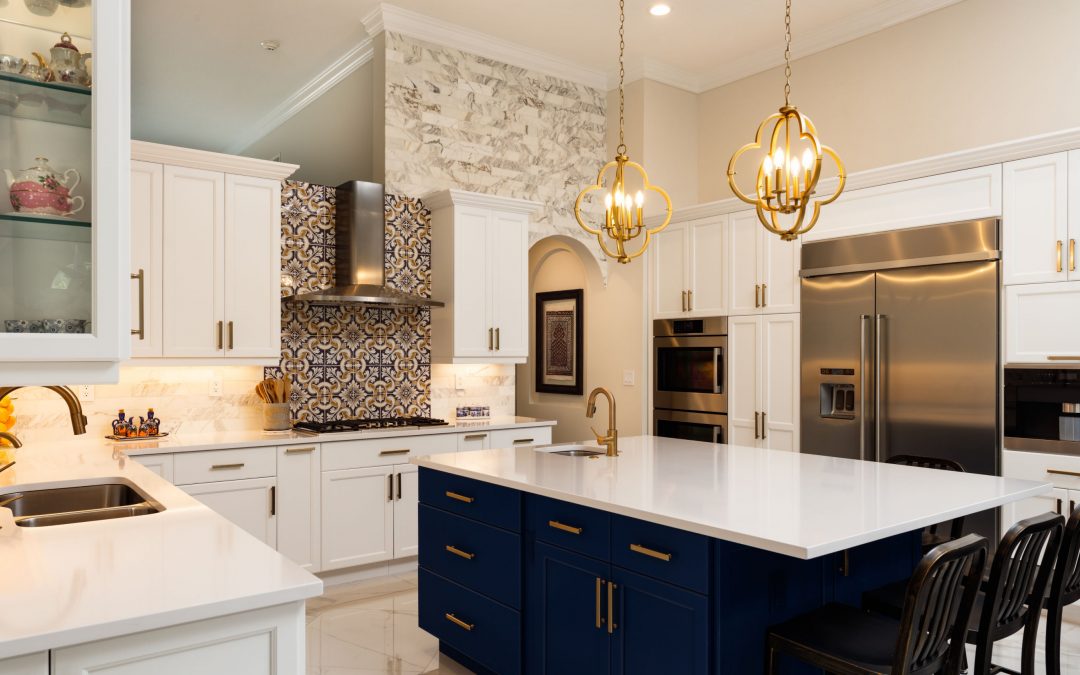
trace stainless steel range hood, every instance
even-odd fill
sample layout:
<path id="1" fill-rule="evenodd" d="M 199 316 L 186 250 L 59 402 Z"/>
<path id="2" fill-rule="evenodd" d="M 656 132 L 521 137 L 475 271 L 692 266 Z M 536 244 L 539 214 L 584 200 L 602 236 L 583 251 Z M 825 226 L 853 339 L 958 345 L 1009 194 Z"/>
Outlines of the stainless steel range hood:
<path id="1" fill-rule="evenodd" d="M 336 187 L 336 220 L 335 225 L 336 245 L 335 286 L 329 289 L 296 294 L 293 300 L 325 305 L 354 304 L 380 306 L 444 307 L 444 303 L 391 288 L 385 286 L 384 248 L 385 243 L 384 189 L 382 184 L 352 180 Z"/>

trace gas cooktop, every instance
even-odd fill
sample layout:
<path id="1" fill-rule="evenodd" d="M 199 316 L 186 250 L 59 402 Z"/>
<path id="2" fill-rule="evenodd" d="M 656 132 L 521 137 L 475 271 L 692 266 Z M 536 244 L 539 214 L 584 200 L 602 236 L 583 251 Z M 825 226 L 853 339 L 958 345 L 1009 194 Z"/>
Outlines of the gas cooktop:
<path id="1" fill-rule="evenodd" d="M 434 418 L 418 416 L 409 416 L 407 417 L 371 418 L 357 419 L 344 419 L 321 422 L 303 421 L 294 423 L 293 428 L 297 431 L 311 433 L 335 433 L 404 428 L 414 428 L 438 426 L 444 426 L 449 423 L 444 420 Z"/>

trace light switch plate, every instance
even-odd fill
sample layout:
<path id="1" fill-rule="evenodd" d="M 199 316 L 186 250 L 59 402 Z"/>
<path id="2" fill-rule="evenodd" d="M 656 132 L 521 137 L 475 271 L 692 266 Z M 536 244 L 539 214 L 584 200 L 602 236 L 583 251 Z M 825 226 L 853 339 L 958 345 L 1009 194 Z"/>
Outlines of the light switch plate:
<path id="1" fill-rule="evenodd" d="M 78 385 L 76 389 L 76 393 L 79 400 L 83 402 L 93 402 L 95 397 L 94 386 L 92 385 Z"/>
<path id="2" fill-rule="evenodd" d="M 223 380 L 219 375 L 211 378 L 209 383 L 208 394 L 211 397 L 221 397 L 223 394 Z"/>
<path id="3" fill-rule="evenodd" d="M 465 380 L 464 376 L 460 374 L 455 374 L 455 389 L 459 391 L 465 390 Z"/>
<path id="4" fill-rule="evenodd" d="M 635 383 L 635 370 L 624 370 L 623 375 L 623 386 L 633 386 Z"/>

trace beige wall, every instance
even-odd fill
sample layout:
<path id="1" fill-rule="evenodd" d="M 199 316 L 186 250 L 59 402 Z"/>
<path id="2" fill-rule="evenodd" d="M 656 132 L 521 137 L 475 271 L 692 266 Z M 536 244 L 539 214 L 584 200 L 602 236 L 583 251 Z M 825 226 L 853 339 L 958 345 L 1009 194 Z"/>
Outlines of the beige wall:
<path id="1" fill-rule="evenodd" d="M 627 265 L 611 264 L 607 287 L 603 283 L 598 265 L 582 244 L 567 237 L 555 236 L 538 241 L 529 251 L 530 295 L 530 354 L 535 354 L 535 292 L 582 288 L 584 293 L 584 393 L 580 396 L 540 393 L 534 390 L 535 364 L 533 360 L 517 367 L 517 414 L 558 420 L 552 439 L 559 442 L 591 439 L 590 424 L 603 432 L 606 428 L 607 410 L 599 403 L 596 419 L 590 420 L 584 416 L 587 393 L 599 385 L 608 388 L 617 399 L 618 429 L 622 436 L 642 434 L 645 377 L 642 327 L 644 323 L 642 300 L 644 291 L 643 263 L 639 260 Z M 623 370 L 634 370 L 635 384 L 629 387 L 623 384 Z"/>
<path id="2" fill-rule="evenodd" d="M 794 62 L 791 101 L 812 118 L 824 142 L 836 149 L 852 172 L 1059 130 L 1080 124 L 1080 63 L 1075 54 L 1075 34 L 1080 22 L 1080 3 L 1075 0 L 969 0 Z M 777 68 L 704 93 L 699 97 L 700 139 L 699 173 L 701 202 L 731 197 L 725 174 L 728 157 L 741 145 L 751 140 L 758 123 L 782 103 L 783 72 Z"/>
<path id="3" fill-rule="evenodd" d="M 649 173 L 650 181 L 666 190 L 676 208 L 698 203 L 699 112 L 697 102 L 698 96 L 684 90 L 650 80 L 644 80 L 644 137 L 645 167 Z"/>
<path id="4" fill-rule="evenodd" d="M 280 161 L 299 164 L 299 168 L 292 179 L 324 185 L 337 185 L 348 180 L 377 180 L 378 176 L 373 171 L 373 107 L 371 103 L 374 68 L 369 61 L 295 115 L 244 150 L 242 155 L 267 159 L 280 155 Z"/>

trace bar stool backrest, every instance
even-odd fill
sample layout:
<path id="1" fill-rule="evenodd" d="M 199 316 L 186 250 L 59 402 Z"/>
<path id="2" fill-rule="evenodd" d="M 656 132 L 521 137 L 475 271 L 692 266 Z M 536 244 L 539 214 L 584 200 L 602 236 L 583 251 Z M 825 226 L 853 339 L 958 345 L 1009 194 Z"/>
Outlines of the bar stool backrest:
<path id="1" fill-rule="evenodd" d="M 964 467 L 959 463 L 950 459 L 912 455 L 896 455 L 886 459 L 885 463 L 958 472 L 965 472 Z M 960 516 L 951 521 L 950 527 L 949 538 L 956 539 L 960 537 L 963 531 L 964 523 L 964 517 Z M 939 523 L 927 527 L 926 532 L 931 541 L 936 540 L 941 541 L 938 535 Z"/>
<path id="2" fill-rule="evenodd" d="M 908 583 L 894 665 L 892 673 L 900 675 L 946 672 L 959 672 L 967 627 L 978 591 L 989 545 L 985 538 L 972 534 L 935 547 L 923 557 Z"/>
<path id="3" fill-rule="evenodd" d="M 1050 597 L 1052 602 L 1059 602 L 1061 607 L 1069 605 L 1080 600 L 1080 504 L 1074 508 L 1066 525 L 1051 584 Z"/>
<path id="4" fill-rule="evenodd" d="M 1002 539 L 994 557 L 986 589 L 986 598 L 979 627 L 980 639 L 993 641 L 1014 633 L 1030 619 L 1037 621 L 1041 610 L 1042 600 L 1060 544 L 1064 520 L 1059 514 L 1047 513 L 1020 521 L 1011 527 Z M 1033 597 L 1037 600 L 1033 603 L 1029 602 Z"/>

